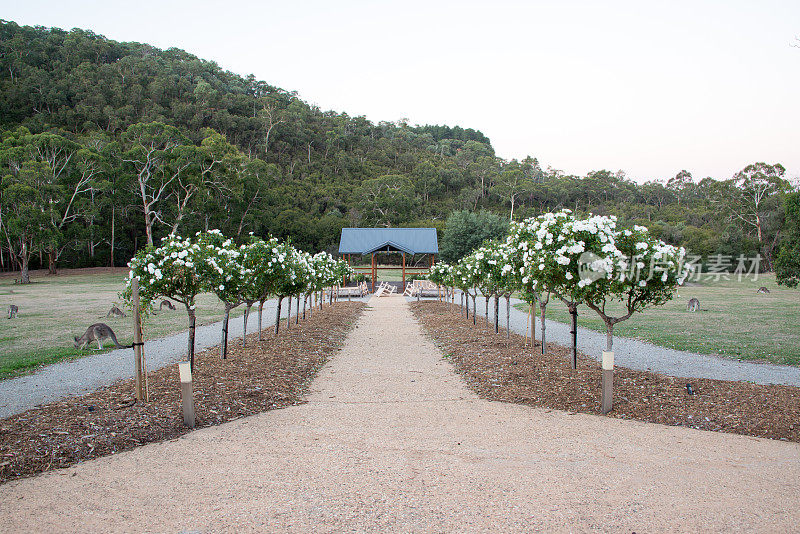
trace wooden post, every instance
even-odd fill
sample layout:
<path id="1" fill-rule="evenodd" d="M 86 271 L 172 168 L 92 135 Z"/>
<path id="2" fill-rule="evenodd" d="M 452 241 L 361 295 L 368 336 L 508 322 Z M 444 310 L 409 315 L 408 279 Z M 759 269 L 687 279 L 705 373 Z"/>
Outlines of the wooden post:
<path id="1" fill-rule="evenodd" d="M 406 267 L 405 254 L 403 251 L 402 256 L 402 285 L 403 291 L 405 291 L 406 283 Z"/>
<path id="2" fill-rule="evenodd" d="M 601 403 L 602 413 L 605 414 L 611 411 L 613 407 L 613 378 L 614 356 L 613 351 L 603 351 L 602 364 L 602 386 Z"/>
<path id="3" fill-rule="evenodd" d="M 375 281 L 377 273 L 377 268 L 375 255 L 374 251 L 371 256 L 372 276 L 371 283 L 372 287 L 372 291 L 374 294 L 375 290 Z"/>
<path id="4" fill-rule="evenodd" d="M 195 428 L 195 411 L 193 401 L 193 397 L 192 374 L 189 362 L 179 362 L 178 364 L 181 387 L 182 410 L 185 424 L 190 428 Z"/>
<path id="5" fill-rule="evenodd" d="M 139 278 L 135 276 L 132 280 L 132 288 L 133 300 L 134 344 L 133 344 L 135 359 L 135 397 L 137 401 L 142 401 L 144 397 L 143 392 L 143 352 L 140 309 Z"/>

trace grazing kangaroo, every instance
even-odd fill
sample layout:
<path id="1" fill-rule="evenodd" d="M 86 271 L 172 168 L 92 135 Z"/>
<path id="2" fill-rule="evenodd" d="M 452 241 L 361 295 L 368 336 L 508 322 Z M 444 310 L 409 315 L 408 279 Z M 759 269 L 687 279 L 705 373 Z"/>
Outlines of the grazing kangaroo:
<path id="1" fill-rule="evenodd" d="M 761 286 L 757 291 L 757 293 L 762 293 L 769 294 L 770 292 L 770 291 L 767 287 L 763 286 Z"/>
<path id="2" fill-rule="evenodd" d="M 164 307 L 165 305 L 168 309 L 172 310 L 175 310 L 176 308 L 169 300 L 165 299 L 163 300 L 162 300 L 159 307 L 159 311 L 161 311 Z"/>
<path id="3" fill-rule="evenodd" d="M 102 342 L 103 339 L 111 339 L 117 348 L 123 348 L 125 347 L 119 344 L 113 331 L 109 326 L 103 323 L 95 323 L 87 328 L 86 332 L 80 337 L 74 336 L 74 346 L 81 349 L 85 348 L 93 341 L 97 342 L 99 351 L 103 349 Z"/>
<path id="4" fill-rule="evenodd" d="M 687 308 L 687 310 L 691 312 L 695 312 L 699 311 L 700 307 L 700 303 L 698 299 L 696 298 L 691 298 L 688 303 Z"/>
<path id="5" fill-rule="evenodd" d="M 16 317 L 19 313 L 19 309 L 17 305 L 11 305 L 9 306 L 8 311 L 8 319 L 12 319 Z"/>
<path id="6" fill-rule="evenodd" d="M 124 318 L 126 317 L 126 314 L 116 306 L 114 304 L 109 311 L 106 317 L 112 316 Z"/>

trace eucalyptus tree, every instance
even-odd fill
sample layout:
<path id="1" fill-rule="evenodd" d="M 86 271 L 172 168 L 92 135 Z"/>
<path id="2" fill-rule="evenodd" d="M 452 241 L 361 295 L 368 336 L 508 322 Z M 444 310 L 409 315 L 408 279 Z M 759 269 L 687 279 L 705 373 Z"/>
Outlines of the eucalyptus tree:
<path id="1" fill-rule="evenodd" d="M 29 264 L 31 257 L 35 250 L 57 239 L 50 214 L 52 196 L 48 194 L 49 187 L 44 183 L 49 172 L 49 166 L 44 162 L 27 161 L 19 168 L 15 175 L 9 174 L 5 175 L 0 182 L 0 220 L 9 251 L 20 267 L 20 282 L 24 284 L 30 283 Z"/>
<path id="2" fill-rule="evenodd" d="M 141 203 L 148 246 L 153 244 L 153 225 L 157 222 L 167 224 L 163 217 L 166 201 L 172 194 L 178 180 L 192 165 L 195 152 L 192 144 L 185 134 L 175 127 L 159 122 L 131 124 L 122 135 L 122 145 L 124 150 L 122 161 L 129 166 L 134 178 L 134 189 Z"/>
<path id="3" fill-rule="evenodd" d="M 722 205 L 732 219 L 738 222 L 745 231 L 754 230 L 762 254 L 765 258 L 768 270 L 772 270 L 772 251 L 777 241 L 776 233 L 780 232 L 780 219 L 781 195 L 790 190 L 790 183 L 784 179 L 785 169 L 782 165 L 759 162 L 749 165 L 734 175 L 732 179 L 717 185 L 718 193 L 715 200 Z"/>

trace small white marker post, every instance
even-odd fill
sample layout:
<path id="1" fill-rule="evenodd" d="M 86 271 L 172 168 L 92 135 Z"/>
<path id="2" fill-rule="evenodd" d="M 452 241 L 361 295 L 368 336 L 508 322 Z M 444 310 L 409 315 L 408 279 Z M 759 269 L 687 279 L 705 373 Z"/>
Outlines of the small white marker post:
<path id="1" fill-rule="evenodd" d="M 614 357 L 613 351 L 603 351 L 602 356 L 602 390 L 601 401 L 602 413 L 605 414 L 611 411 L 613 406 L 613 379 Z"/>
<path id="2" fill-rule="evenodd" d="M 178 366 L 181 385 L 182 409 L 184 418 L 184 423 L 190 428 L 195 428 L 195 412 L 193 402 L 193 393 L 192 376 L 190 362 L 179 362 Z"/>

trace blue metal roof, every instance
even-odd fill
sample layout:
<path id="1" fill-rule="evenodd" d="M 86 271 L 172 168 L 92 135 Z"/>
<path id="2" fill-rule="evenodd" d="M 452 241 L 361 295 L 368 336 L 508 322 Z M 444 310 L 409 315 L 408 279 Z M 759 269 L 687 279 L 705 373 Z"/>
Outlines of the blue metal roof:
<path id="1" fill-rule="evenodd" d="M 339 249 L 339 254 L 369 254 L 373 252 L 384 250 L 394 250 L 412 254 L 435 254 L 439 253 L 437 233 L 436 228 L 342 228 Z"/>

